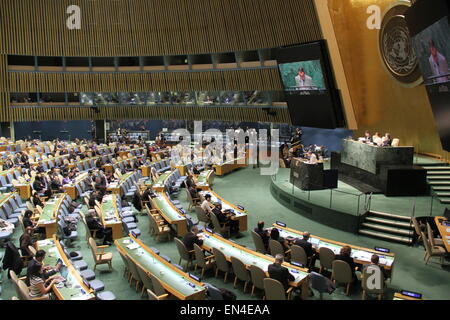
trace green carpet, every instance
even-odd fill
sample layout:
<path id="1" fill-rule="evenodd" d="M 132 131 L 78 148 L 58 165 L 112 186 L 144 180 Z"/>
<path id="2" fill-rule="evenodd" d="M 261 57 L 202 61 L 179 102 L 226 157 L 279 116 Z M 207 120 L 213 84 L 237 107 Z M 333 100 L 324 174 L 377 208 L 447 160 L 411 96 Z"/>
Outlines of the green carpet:
<path id="1" fill-rule="evenodd" d="M 384 299 L 392 299 L 394 292 L 404 289 L 423 293 L 425 299 L 450 299 L 449 269 L 442 268 L 433 260 L 426 266 L 423 261 L 424 251 L 422 247 L 410 247 L 339 231 L 305 218 L 286 208 L 272 198 L 269 188 L 271 177 L 265 176 L 260 176 L 258 169 L 245 168 L 224 177 L 215 177 L 213 189 L 224 198 L 237 205 L 242 205 L 249 213 L 249 229 L 253 229 L 258 220 L 264 220 L 267 226 L 278 220 L 286 223 L 289 227 L 301 230 L 308 230 L 314 234 L 330 239 L 371 248 L 378 246 L 390 248 L 396 255 L 392 282 L 388 284 L 388 289 Z M 112 272 L 106 272 L 107 266 L 98 266 L 96 273 L 97 278 L 105 283 L 105 289 L 113 292 L 119 299 L 130 300 L 141 299 L 140 295 L 131 288 L 123 276 L 123 268 L 122 261 L 114 246 L 109 249 L 114 253 Z M 179 256 L 174 241 L 157 243 L 148 234 L 148 218 L 140 215 L 138 224 L 142 232 L 141 240 L 149 246 L 153 246 L 172 259 L 172 262 L 178 263 Z M 251 299 L 249 293 L 243 293 L 243 284 L 239 283 L 238 288 L 234 289 L 230 280 L 227 284 L 223 283 L 221 275 L 216 280 L 210 270 L 203 280 L 221 288 L 226 288 L 236 293 L 238 299 Z M 92 269 L 93 265 L 92 256 L 85 239 L 85 234 L 82 223 L 79 223 L 79 241 L 75 242 L 73 250 L 81 250 L 87 263 Z M 331 295 L 325 295 L 323 299 L 344 300 L 361 298 L 359 288 L 355 288 L 348 298 L 344 293 L 344 288 L 340 287 Z M 10 299 L 15 293 L 3 270 L 2 299 Z M 253 242 L 249 232 L 245 232 L 243 238 L 235 239 L 238 243 L 253 248 Z M 179 199 L 186 208 L 186 195 L 183 189 Z M 14 235 L 14 240 L 17 245 L 21 230 L 17 230 Z M 392 199 L 387 197 L 385 205 L 387 209 L 391 207 L 390 203 Z M 310 299 L 319 299 L 317 295 Z M 259 299 L 261 295 L 253 298 Z M 408 206 L 403 209 L 408 211 Z"/>
<path id="2" fill-rule="evenodd" d="M 341 181 L 338 181 L 338 188 L 332 191 L 328 190 L 304 191 L 295 187 L 289 182 L 290 178 L 290 169 L 286 169 L 280 168 L 276 176 L 272 177 L 275 184 L 296 197 L 324 207 L 330 208 L 350 214 L 354 215 L 363 214 L 365 211 L 365 203 L 369 201 L 368 197 L 353 187 Z M 438 197 L 432 196 L 388 197 L 382 194 L 373 194 L 370 203 L 370 209 L 374 211 L 378 211 L 407 216 L 438 216 L 442 215 L 447 205 L 441 203 Z"/>

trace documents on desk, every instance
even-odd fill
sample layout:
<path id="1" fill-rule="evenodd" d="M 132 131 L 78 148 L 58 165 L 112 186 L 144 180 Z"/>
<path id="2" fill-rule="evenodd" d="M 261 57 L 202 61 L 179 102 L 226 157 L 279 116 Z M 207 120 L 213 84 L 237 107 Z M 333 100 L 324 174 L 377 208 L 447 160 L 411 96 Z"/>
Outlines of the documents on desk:
<path id="1" fill-rule="evenodd" d="M 141 246 L 137 243 L 134 242 L 126 246 L 128 249 L 133 250 L 134 250 L 140 247 Z"/>

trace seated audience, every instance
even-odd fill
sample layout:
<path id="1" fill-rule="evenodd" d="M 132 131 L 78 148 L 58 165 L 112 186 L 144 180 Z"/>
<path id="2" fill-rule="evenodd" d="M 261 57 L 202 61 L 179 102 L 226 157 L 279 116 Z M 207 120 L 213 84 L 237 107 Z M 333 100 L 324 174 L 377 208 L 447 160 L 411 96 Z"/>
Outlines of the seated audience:
<path id="1" fill-rule="evenodd" d="M 202 237 L 198 235 L 199 231 L 197 226 L 193 226 L 190 232 L 186 233 L 182 240 L 188 251 L 193 251 L 194 249 L 194 244 L 196 244 L 201 247 L 203 243 L 203 241 Z"/>
<path id="2" fill-rule="evenodd" d="M 33 256 L 32 252 L 30 251 L 29 246 L 30 246 L 34 247 L 33 234 L 33 228 L 29 226 L 30 227 L 26 227 L 25 231 L 21 236 L 19 239 L 19 244 L 22 255 L 30 260 Z"/>
<path id="3" fill-rule="evenodd" d="M 310 238 L 310 234 L 307 230 L 303 233 L 303 237 L 302 239 L 298 238 L 293 242 L 293 244 L 303 248 L 308 258 L 311 258 L 311 266 L 312 268 L 315 264 L 315 263 L 317 256 L 315 249 L 312 244 L 308 241 Z"/>
<path id="4" fill-rule="evenodd" d="M 29 294 L 30 298 L 39 298 L 50 299 L 50 292 L 53 288 L 53 285 L 63 281 L 62 277 L 55 275 L 51 276 L 46 279 L 44 272 L 45 268 L 42 265 L 42 260 L 36 263 L 30 263 L 27 272 L 27 277 L 29 284 Z M 43 250 L 39 250 L 35 257 L 37 257 L 39 252 L 41 255 Z M 44 254 L 45 257 L 45 251 Z"/>
<path id="5" fill-rule="evenodd" d="M 232 214 L 230 213 L 226 213 L 222 211 L 222 206 L 220 203 L 216 203 L 212 211 L 215 214 L 218 219 L 219 223 L 224 224 L 229 226 L 231 234 L 239 233 L 239 221 L 235 220 L 232 219 Z"/>
<path id="6" fill-rule="evenodd" d="M 211 196 L 210 194 L 206 194 L 205 196 L 205 200 L 202 202 L 201 207 L 208 216 L 209 216 L 210 212 L 211 213 L 214 206 L 211 202 Z"/>
<path id="7" fill-rule="evenodd" d="M 372 137 L 372 141 L 374 144 L 379 146 L 382 145 L 382 138 L 379 132 L 376 132 L 374 136 Z"/>
<path id="8" fill-rule="evenodd" d="M 373 254 L 371 258 L 371 263 L 368 265 L 374 265 L 378 266 L 383 274 L 385 281 L 388 277 L 388 274 L 384 267 L 379 265 L 379 256 L 375 254 Z M 368 266 L 367 264 L 366 268 Z"/>
<path id="9" fill-rule="evenodd" d="M 254 230 L 262 239 L 263 242 L 266 249 L 267 250 L 268 250 L 270 235 L 269 231 L 265 229 L 264 228 L 264 221 L 259 221 L 256 228 Z"/>
<path id="10" fill-rule="evenodd" d="M 282 246 L 285 252 L 289 250 L 288 242 L 284 238 L 279 235 L 279 230 L 276 228 L 272 228 L 270 234 L 270 239 L 273 240 L 278 241 Z"/>
<path id="11" fill-rule="evenodd" d="M 95 210 L 92 209 L 91 208 L 86 216 L 86 222 L 88 227 L 90 231 L 96 231 L 96 238 L 98 239 L 102 239 L 103 237 L 103 245 L 109 245 L 113 242 L 112 235 L 112 229 L 110 228 L 104 228 L 104 227 L 95 216 Z"/>
<path id="12" fill-rule="evenodd" d="M 382 145 L 385 146 L 391 146 L 392 144 L 392 142 L 391 137 L 389 133 L 386 133 L 384 137 L 382 139 Z"/>
<path id="13" fill-rule="evenodd" d="M 335 260 L 339 260 L 344 261 L 348 263 L 352 272 L 352 277 L 355 278 L 356 278 L 355 269 L 356 271 L 356 264 L 355 264 L 353 259 L 351 256 L 351 247 L 349 246 L 345 246 L 341 248 L 340 253 L 340 254 L 335 256 Z"/>
<path id="14" fill-rule="evenodd" d="M 269 277 L 278 281 L 279 281 L 284 287 L 286 291 L 289 287 L 289 282 L 291 282 L 295 280 L 294 276 L 292 275 L 286 267 L 282 266 L 284 259 L 283 255 L 279 254 L 277 254 L 275 258 L 275 260 L 274 264 L 269 265 L 268 268 Z"/>

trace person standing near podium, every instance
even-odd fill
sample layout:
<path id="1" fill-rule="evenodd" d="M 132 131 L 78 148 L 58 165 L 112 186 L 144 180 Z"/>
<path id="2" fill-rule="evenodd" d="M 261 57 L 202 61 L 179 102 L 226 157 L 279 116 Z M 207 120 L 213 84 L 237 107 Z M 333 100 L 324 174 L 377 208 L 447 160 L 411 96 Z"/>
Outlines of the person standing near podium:
<path id="1" fill-rule="evenodd" d="M 314 165 L 318 163 L 317 157 L 312 151 L 308 151 L 307 156 L 308 161 L 306 162 L 309 164 Z"/>

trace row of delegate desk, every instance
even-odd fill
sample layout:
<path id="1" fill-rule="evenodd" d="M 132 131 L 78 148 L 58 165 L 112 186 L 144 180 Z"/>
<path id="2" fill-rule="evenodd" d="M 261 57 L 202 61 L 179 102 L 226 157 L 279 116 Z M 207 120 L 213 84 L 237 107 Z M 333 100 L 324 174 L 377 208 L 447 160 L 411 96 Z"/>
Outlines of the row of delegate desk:
<path id="1" fill-rule="evenodd" d="M 223 163 L 219 165 L 213 165 L 213 167 L 217 176 L 222 176 L 239 169 L 240 168 L 247 167 L 248 160 L 245 156 L 241 158 L 237 158 Z"/>
<path id="2" fill-rule="evenodd" d="M 137 265 L 138 265 L 149 274 L 151 274 L 159 279 L 165 289 L 170 293 L 179 299 L 184 300 L 203 300 L 206 296 L 206 289 L 202 283 L 193 278 L 188 274 L 178 268 L 161 257 L 156 253 L 145 245 L 139 240 L 131 236 L 116 240 L 115 245 L 120 252 L 125 255 Z"/>
<path id="3" fill-rule="evenodd" d="M 66 278 L 67 281 L 53 286 L 53 291 L 59 300 L 90 300 L 95 299 L 95 293 L 87 286 L 82 278 L 70 262 L 56 237 L 58 215 L 66 195 L 67 194 L 57 194 L 46 203 L 37 220 L 38 227 L 45 229 L 46 240 L 37 241 L 37 249 L 46 251 L 46 256 L 44 261 L 44 265 L 55 266 L 59 260 L 62 260 L 68 271 Z M 122 225 L 117 206 L 118 196 L 117 194 L 106 195 L 102 201 L 101 208 L 101 218 L 104 226 L 113 230 L 113 239 L 119 239 L 123 238 Z M 156 255 L 155 259 L 159 262 L 156 267 L 159 271 L 161 276 L 167 274 L 168 279 L 172 276 L 184 276 L 186 280 L 186 284 L 191 284 L 186 289 L 193 288 L 194 293 L 186 296 L 189 299 L 200 299 L 204 298 L 206 291 L 202 284 L 192 279 L 174 266 L 169 267 L 168 262 Z M 75 180 L 74 184 L 66 186 L 69 192 L 76 193 L 75 184 L 83 180 L 87 177 L 87 173 L 81 173 Z M 14 193 L 11 193 L 0 199 L 0 203 L 7 201 Z M 121 177 L 125 180 L 129 178 L 135 172 L 131 172 Z M 166 285 L 168 289 L 177 287 L 176 283 L 171 283 L 170 287 Z M 134 252 L 138 256 L 143 255 L 141 250 Z M 182 295 L 171 292 L 177 297 L 182 298 Z M 148 251 L 149 249 L 143 245 L 139 248 L 144 248 Z M 138 239 L 129 240 L 130 241 L 139 241 Z M 181 294 L 184 292 L 180 286 L 180 288 Z M 93 159 L 86 159 L 87 162 Z M 121 244 L 124 244 L 124 238 Z"/>
<path id="4" fill-rule="evenodd" d="M 154 205 L 154 209 L 158 210 L 164 219 L 170 224 L 175 226 L 177 231 L 177 236 L 183 237 L 187 230 L 187 221 L 184 213 L 175 207 L 165 192 L 165 188 L 166 182 L 175 171 L 167 172 L 161 175 L 157 181 L 153 185 L 153 190 L 157 192 L 157 197 L 152 199 L 152 204 Z M 247 220 L 247 213 L 244 209 L 240 209 L 224 199 L 210 189 L 211 180 L 213 173 L 212 169 L 202 172 L 197 178 L 197 186 L 203 190 L 198 193 L 203 197 L 207 194 L 211 194 L 212 202 L 221 202 L 223 210 L 231 210 L 235 213 L 232 219 L 239 220 L 239 227 L 241 232 L 246 231 L 248 226 Z"/>
<path id="5" fill-rule="evenodd" d="M 106 195 L 102 200 L 101 207 L 101 217 L 102 225 L 106 228 L 112 228 L 112 238 L 115 240 L 123 237 L 123 229 L 122 222 L 117 205 L 117 203 L 120 199 L 117 194 Z"/>
<path id="6" fill-rule="evenodd" d="M 372 255 L 376 254 L 380 257 L 379 264 L 390 274 L 392 280 L 392 272 L 394 264 L 395 258 L 395 253 L 384 253 L 374 250 L 331 240 L 313 235 L 311 235 L 309 240 L 316 248 L 317 251 L 321 248 L 327 248 L 331 250 L 336 254 L 339 254 L 341 249 L 345 246 L 349 246 L 352 248 L 351 255 L 355 263 L 364 265 L 365 264 L 370 264 Z M 302 238 L 303 232 L 298 231 L 275 223 L 272 228 L 276 228 L 280 231 L 280 236 L 288 240 L 296 238 Z"/>
<path id="7" fill-rule="evenodd" d="M 46 254 L 43 265 L 56 266 L 58 260 L 61 259 L 68 270 L 67 281 L 53 286 L 53 291 L 59 300 L 91 300 L 96 298 L 91 288 L 87 287 L 83 279 L 71 263 L 65 254 L 61 245 L 54 235 L 45 240 L 37 241 L 37 250 L 44 250 Z"/>
<path id="8" fill-rule="evenodd" d="M 58 214 L 61 208 L 61 206 L 67 194 L 61 193 L 50 199 L 46 202 L 41 214 L 40 214 L 38 219 L 37 224 L 39 228 L 44 228 L 45 232 L 46 238 L 50 238 L 54 236 L 57 232 L 58 224 L 57 225 Z"/>
<path id="9" fill-rule="evenodd" d="M 450 252 L 450 221 L 448 220 L 444 217 L 435 217 L 435 223 L 441 236 L 444 245 L 447 252 Z"/>

